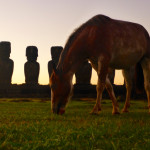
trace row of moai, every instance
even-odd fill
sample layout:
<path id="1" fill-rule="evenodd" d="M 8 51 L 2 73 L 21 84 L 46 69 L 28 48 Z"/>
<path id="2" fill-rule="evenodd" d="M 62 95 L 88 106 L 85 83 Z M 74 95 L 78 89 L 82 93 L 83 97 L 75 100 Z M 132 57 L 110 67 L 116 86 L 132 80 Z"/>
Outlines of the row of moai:
<path id="1" fill-rule="evenodd" d="M 14 67 L 14 62 L 8 57 L 10 57 L 11 49 L 11 43 L 9 42 L 0 42 L 0 86 L 3 87 L 11 85 L 11 81 Z M 26 49 L 26 53 L 27 61 L 24 66 L 25 79 L 25 83 L 28 85 L 38 85 L 38 82 L 40 67 L 39 63 L 37 61 L 38 54 L 38 50 L 36 46 L 28 46 Z M 76 80 L 76 84 L 85 85 L 90 84 L 91 82 L 92 68 L 90 64 L 87 59 L 87 61 L 84 61 L 80 66 L 75 74 Z M 56 47 L 51 47 L 51 52 L 52 60 L 48 62 L 48 69 L 49 77 L 50 77 L 52 73 L 53 63 L 57 66 L 59 59 L 61 53 L 63 49 L 63 47 L 59 46 L 54 46 Z M 111 82 L 113 83 L 114 77 L 115 76 L 111 76 L 112 80 Z"/>
<path id="2" fill-rule="evenodd" d="M 11 43 L 9 42 L 0 42 L 0 86 L 1 88 L 10 86 L 11 84 L 12 76 L 14 68 L 14 62 L 8 57 L 10 57 L 11 49 Z M 26 49 L 27 62 L 26 62 L 24 66 L 25 80 L 26 84 L 33 85 L 38 85 L 38 81 L 39 73 L 40 66 L 38 62 L 36 62 L 37 60 L 38 55 L 38 51 L 37 47 L 33 46 L 28 46 Z"/>

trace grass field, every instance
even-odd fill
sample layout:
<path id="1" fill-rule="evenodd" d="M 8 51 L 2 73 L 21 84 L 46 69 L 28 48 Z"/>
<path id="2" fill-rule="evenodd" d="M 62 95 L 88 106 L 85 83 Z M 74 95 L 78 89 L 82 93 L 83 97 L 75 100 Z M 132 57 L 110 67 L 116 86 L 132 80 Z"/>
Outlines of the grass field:
<path id="1" fill-rule="evenodd" d="M 69 104 L 67 109 L 65 115 L 61 116 L 53 115 L 50 109 L 50 102 L 48 99 L 47 101 L 40 99 L 0 99 L 0 149 L 6 149 L 11 150 L 16 149 L 31 150 L 29 149 L 49 150 L 53 149 L 64 150 L 112 150 L 110 149 L 119 150 L 136 150 L 141 149 L 146 150 L 150 149 L 150 114 L 148 114 L 147 104 L 147 100 L 135 101 L 131 101 L 130 113 L 127 113 L 119 115 L 112 115 L 112 106 L 110 100 L 103 100 L 102 108 L 102 112 L 98 115 L 90 115 L 89 113 L 92 109 L 96 101 L 86 100 L 72 100 Z M 119 102 L 120 110 L 123 106 L 123 103 Z"/>

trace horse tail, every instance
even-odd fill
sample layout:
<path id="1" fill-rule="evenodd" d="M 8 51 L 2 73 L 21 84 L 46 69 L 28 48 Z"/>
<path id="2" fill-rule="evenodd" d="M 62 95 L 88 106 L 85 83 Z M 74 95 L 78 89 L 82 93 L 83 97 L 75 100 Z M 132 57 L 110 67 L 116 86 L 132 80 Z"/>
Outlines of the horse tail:
<path id="1" fill-rule="evenodd" d="M 143 93 L 144 89 L 144 77 L 142 67 L 140 63 L 141 62 L 138 62 L 135 67 L 135 72 L 134 77 L 135 81 L 134 81 L 136 93 L 140 94 Z"/>

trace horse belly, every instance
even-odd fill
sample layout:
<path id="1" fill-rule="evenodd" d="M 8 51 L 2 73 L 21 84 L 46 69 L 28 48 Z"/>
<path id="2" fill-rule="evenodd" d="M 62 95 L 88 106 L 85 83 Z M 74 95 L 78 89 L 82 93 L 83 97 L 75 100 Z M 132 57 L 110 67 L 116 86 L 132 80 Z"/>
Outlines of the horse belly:
<path id="1" fill-rule="evenodd" d="M 117 69 L 124 69 L 129 68 L 134 65 L 138 62 L 139 62 L 143 55 L 141 51 L 135 52 L 132 51 L 127 53 L 127 49 L 125 52 L 119 53 L 116 55 L 115 56 L 113 53 L 112 58 L 110 62 L 110 65 L 108 65 L 112 68 Z"/>

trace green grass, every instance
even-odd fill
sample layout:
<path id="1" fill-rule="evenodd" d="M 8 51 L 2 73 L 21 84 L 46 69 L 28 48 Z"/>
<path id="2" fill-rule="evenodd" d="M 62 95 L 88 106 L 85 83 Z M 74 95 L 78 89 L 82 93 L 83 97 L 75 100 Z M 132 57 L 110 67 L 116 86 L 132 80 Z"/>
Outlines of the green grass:
<path id="1" fill-rule="evenodd" d="M 96 101 L 71 101 L 67 107 L 65 115 L 61 116 L 55 115 L 52 114 L 50 108 L 50 100 L 45 101 L 44 99 L 0 99 L 0 150 L 6 149 L 11 150 L 16 149 L 31 150 L 29 149 L 50 150 L 54 149 L 63 150 L 112 150 L 110 149 L 119 150 L 134 150 L 141 149 L 146 150 L 150 149 L 150 114 L 148 114 L 147 101 L 131 101 L 130 113 L 127 113 L 119 115 L 112 115 L 112 105 L 110 100 L 103 100 L 102 108 L 102 112 L 98 115 L 90 115 L 89 113 L 92 109 Z M 120 110 L 123 106 L 123 103 L 119 102 Z"/>

